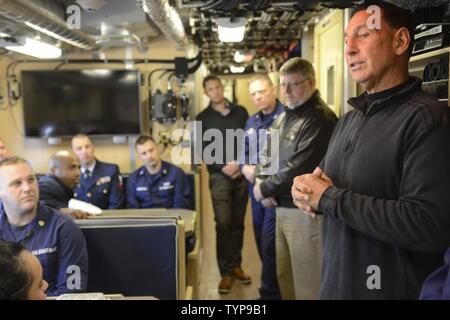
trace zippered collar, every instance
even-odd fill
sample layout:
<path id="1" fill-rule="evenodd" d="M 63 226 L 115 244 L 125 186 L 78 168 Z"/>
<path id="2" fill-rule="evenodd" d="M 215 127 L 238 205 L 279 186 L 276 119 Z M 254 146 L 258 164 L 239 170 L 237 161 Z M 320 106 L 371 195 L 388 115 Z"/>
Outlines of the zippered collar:
<path id="1" fill-rule="evenodd" d="M 416 77 L 411 77 L 404 83 L 406 84 L 401 90 L 394 93 L 385 98 L 376 100 L 367 107 L 367 91 L 357 97 L 350 98 L 348 101 L 349 104 L 364 115 L 368 116 L 388 105 L 405 97 L 410 95 L 421 88 L 422 80 Z M 376 109 L 375 106 L 379 106 Z"/>
<path id="2" fill-rule="evenodd" d="M 228 100 L 228 99 L 225 98 L 225 105 L 226 109 L 229 109 L 231 114 L 234 108 L 235 110 L 236 105 Z M 212 107 L 212 105 L 211 101 L 208 105 L 208 108 L 210 108 L 210 110 L 215 112 L 217 113 L 221 113 L 217 111 Z"/>

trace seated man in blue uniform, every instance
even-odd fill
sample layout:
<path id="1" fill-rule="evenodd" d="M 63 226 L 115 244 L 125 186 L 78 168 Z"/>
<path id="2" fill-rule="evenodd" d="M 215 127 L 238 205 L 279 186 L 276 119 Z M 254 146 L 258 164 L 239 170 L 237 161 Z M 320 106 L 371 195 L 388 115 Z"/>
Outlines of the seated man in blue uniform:
<path id="1" fill-rule="evenodd" d="M 102 209 L 119 209 L 125 207 L 125 195 L 123 187 L 122 179 L 119 168 L 116 164 L 102 162 L 95 158 L 94 153 L 94 146 L 90 138 L 86 135 L 82 134 L 78 134 L 72 138 L 72 148 L 79 159 L 81 164 L 81 176 L 79 185 L 75 188 L 75 198 L 87 202 L 91 203 Z"/>
<path id="2" fill-rule="evenodd" d="M 49 173 L 39 179 L 40 201 L 45 205 L 54 208 L 65 214 L 69 215 L 75 219 L 82 219 L 87 217 L 87 213 L 82 211 L 68 208 L 69 200 L 74 197 L 73 189 L 78 185 L 80 178 L 80 166 L 78 158 L 72 152 L 64 151 L 58 151 L 51 156 L 49 160 Z"/>
<path id="3" fill-rule="evenodd" d="M 18 157 L 11 157 L 0 160 L 0 198 L 3 203 L 3 208 L 0 212 L 0 241 L 9 241 L 21 244 L 38 258 L 43 268 L 43 277 L 49 286 L 47 294 L 53 296 L 65 293 L 81 292 L 86 289 L 88 273 L 88 258 L 85 240 L 80 230 L 75 224 L 72 219 L 52 208 L 38 203 L 39 191 L 35 175 L 31 167 L 26 160 Z"/>
<path id="4" fill-rule="evenodd" d="M 145 164 L 133 172 L 126 183 L 127 189 L 127 204 L 128 208 L 179 208 L 190 209 L 189 200 L 189 196 L 186 176 L 183 170 L 176 166 L 161 160 L 159 148 L 153 139 L 149 136 L 141 135 L 136 141 L 135 146 L 139 157 Z"/>

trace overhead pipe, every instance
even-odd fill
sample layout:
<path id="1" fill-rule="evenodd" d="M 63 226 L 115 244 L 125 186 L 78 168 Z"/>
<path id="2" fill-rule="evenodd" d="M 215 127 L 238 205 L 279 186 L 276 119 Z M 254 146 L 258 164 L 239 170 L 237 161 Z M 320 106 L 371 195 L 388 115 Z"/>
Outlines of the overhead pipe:
<path id="1" fill-rule="evenodd" d="M 110 64 L 124 64 L 129 61 L 125 59 L 52 59 L 40 60 L 30 59 L 28 60 L 17 60 L 10 63 L 7 67 L 7 75 L 10 75 L 9 68 L 13 65 L 24 63 L 46 63 L 57 62 L 65 64 L 93 64 L 104 63 L 106 62 Z M 175 59 L 132 59 L 133 64 L 175 64 Z M 194 63 L 192 66 L 188 67 L 188 73 L 191 74 L 197 71 L 200 66 L 202 62 L 202 51 L 199 51 L 195 57 L 187 59 L 187 62 L 190 64 Z"/>
<path id="2" fill-rule="evenodd" d="M 36 2 L 21 0 L 0 0 L 0 17 L 6 18 L 14 22 L 23 23 L 29 27 L 72 45 L 84 49 L 88 50 L 96 48 L 95 41 L 93 38 L 81 31 L 69 29 L 65 21 L 57 16 L 45 7 L 44 2 L 40 1 Z"/>
<path id="3" fill-rule="evenodd" d="M 168 0 L 143 0 L 142 3 L 142 7 L 143 9 L 166 37 L 170 40 L 175 42 L 181 47 L 185 45 L 186 41 L 186 35 L 184 27 L 180 17 L 178 13 L 175 8 L 171 7 Z"/>

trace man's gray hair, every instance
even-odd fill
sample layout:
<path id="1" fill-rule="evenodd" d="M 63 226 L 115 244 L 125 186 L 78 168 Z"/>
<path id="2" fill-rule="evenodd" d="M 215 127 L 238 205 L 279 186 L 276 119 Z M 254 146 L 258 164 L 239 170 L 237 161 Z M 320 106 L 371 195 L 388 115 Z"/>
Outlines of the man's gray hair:
<path id="1" fill-rule="evenodd" d="M 302 58 L 296 57 L 295 57 L 286 61 L 281 67 L 279 71 L 280 76 L 284 75 L 297 74 L 301 74 L 303 77 L 308 78 L 315 78 L 315 71 L 313 65 L 307 60 Z"/>

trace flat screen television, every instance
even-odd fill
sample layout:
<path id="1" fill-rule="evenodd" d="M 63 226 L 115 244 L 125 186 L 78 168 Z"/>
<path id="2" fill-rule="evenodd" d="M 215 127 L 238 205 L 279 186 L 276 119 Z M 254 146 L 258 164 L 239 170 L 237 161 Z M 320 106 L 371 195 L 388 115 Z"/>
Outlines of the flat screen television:
<path id="1" fill-rule="evenodd" d="M 81 132 L 90 135 L 135 135 L 140 134 L 142 126 L 141 106 L 139 93 L 140 85 L 140 75 L 138 70 L 89 69 L 81 70 L 22 71 L 22 83 L 25 136 L 30 137 L 52 137 L 71 136 Z"/>

